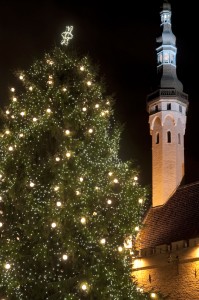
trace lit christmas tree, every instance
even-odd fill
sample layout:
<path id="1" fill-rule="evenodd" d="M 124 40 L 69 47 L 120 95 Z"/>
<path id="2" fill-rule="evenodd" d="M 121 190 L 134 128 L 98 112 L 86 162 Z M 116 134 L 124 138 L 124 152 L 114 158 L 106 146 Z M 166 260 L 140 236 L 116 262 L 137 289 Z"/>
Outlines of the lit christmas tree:
<path id="1" fill-rule="evenodd" d="M 37 61 L 26 71 L 16 72 L 23 85 L 22 91 L 18 93 L 11 87 L 11 101 L 1 118 L 0 179 L 0 299 L 35 300 L 70 300 L 93 299 L 100 300 L 149 299 L 150 295 L 141 292 L 131 278 L 132 262 L 132 253 L 131 244 L 137 233 L 146 190 L 138 184 L 138 173 L 131 163 L 121 161 L 118 154 L 121 131 L 114 120 L 112 99 L 106 95 L 98 73 L 91 64 L 88 57 L 78 57 L 67 44 L 72 37 L 72 27 L 68 27 L 63 36 L 62 45 L 45 54 L 43 59 Z"/>

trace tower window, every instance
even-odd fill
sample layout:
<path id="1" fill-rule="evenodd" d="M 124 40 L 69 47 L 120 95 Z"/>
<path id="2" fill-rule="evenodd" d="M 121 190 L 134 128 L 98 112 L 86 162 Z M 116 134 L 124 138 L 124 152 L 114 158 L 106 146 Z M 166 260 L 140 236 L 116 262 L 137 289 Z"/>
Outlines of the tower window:
<path id="1" fill-rule="evenodd" d="M 167 110 L 171 110 L 171 103 L 168 103 L 167 106 Z"/>
<path id="2" fill-rule="evenodd" d="M 179 105 L 179 111 L 182 112 L 182 107 L 183 106 Z"/>
<path id="3" fill-rule="evenodd" d="M 181 137 L 179 132 L 178 135 L 178 144 L 181 144 Z"/>
<path id="4" fill-rule="evenodd" d="M 159 144 L 159 133 L 156 133 L 156 144 Z"/>
<path id="5" fill-rule="evenodd" d="M 167 133 L 167 143 L 171 143 L 171 132 L 169 130 Z"/>
<path id="6" fill-rule="evenodd" d="M 158 112 L 158 105 L 155 105 L 155 112 Z"/>
<path id="7" fill-rule="evenodd" d="M 169 63 L 169 53 L 165 52 L 167 53 L 164 53 L 164 63 Z"/>

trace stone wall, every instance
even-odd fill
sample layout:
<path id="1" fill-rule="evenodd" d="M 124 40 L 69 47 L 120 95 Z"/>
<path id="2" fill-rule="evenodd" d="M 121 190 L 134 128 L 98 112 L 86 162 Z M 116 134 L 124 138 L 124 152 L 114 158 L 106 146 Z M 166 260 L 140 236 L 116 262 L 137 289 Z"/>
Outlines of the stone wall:
<path id="1" fill-rule="evenodd" d="M 149 291 L 154 290 L 155 293 L 159 291 L 170 300 L 199 300 L 199 239 L 194 239 L 187 242 L 183 241 L 172 243 L 169 247 L 166 245 L 159 246 L 154 249 L 146 249 L 141 251 L 139 256 L 133 260 L 133 276 L 138 282 L 139 287 L 144 289 L 144 291 Z"/>

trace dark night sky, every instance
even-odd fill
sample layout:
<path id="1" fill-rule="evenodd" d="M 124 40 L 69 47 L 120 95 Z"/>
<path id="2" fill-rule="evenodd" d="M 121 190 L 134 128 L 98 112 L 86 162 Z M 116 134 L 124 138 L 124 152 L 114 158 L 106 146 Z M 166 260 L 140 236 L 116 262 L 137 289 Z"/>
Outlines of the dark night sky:
<path id="1" fill-rule="evenodd" d="M 153 83 L 156 76 L 156 38 L 161 34 L 160 23 L 160 8 L 162 4 L 162 0 L 144 1 L 131 1 L 127 0 L 114 2 L 104 1 L 63 1 L 59 0 L 21 1 L 0 0 L 0 104 L 2 108 L 8 101 L 8 90 L 11 85 L 17 87 L 18 82 L 13 75 L 13 71 L 19 68 L 24 69 L 28 68 L 36 58 L 42 57 L 44 53 L 60 43 L 62 33 L 67 25 L 74 25 L 74 37 L 72 43 L 79 49 L 92 58 L 93 62 L 100 66 L 101 73 L 105 78 L 108 92 L 115 95 L 115 116 L 124 126 L 121 143 L 121 156 L 124 160 L 133 159 L 141 168 L 140 182 L 144 184 L 151 184 L 151 139 L 149 134 L 148 115 L 146 111 L 146 97 L 154 88 Z M 198 80 L 197 83 L 198 50 L 196 46 L 198 34 L 197 10 L 188 2 L 183 1 L 171 0 L 172 14 L 172 28 L 177 40 L 177 74 L 184 87 L 184 92 L 189 95 L 189 106 L 185 139 L 185 159 L 186 183 L 199 180 L 199 147 L 198 142 L 199 132 L 198 119 L 199 101 L 197 94 Z"/>

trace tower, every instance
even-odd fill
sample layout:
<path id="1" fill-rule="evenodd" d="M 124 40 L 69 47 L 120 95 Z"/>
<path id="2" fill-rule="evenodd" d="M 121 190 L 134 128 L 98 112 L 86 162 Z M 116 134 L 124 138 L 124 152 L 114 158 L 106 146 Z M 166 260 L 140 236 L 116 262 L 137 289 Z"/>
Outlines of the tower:
<path id="1" fill-rule="evenodd" d="M 172 31 L 171 20 L 171 5 L 166 1 L 164 1 L 160 14 L 161 21 L 162 35 L 156 40 L 159 45 L 156 49 L 157 53 L 157 61 L 158 89 L 149 95 L 147 99 L 147 109 L 149 116 L 150 133 L 152 137 L 152 207 L 163 205 L 169 198 L 180 184 L 184 176 L 184 137 L 186 126 L 186 114 L 188 106 L 188 95 L 183 92 L 183 86 L 177 77 L 176 68 L 176 55 L 177 51 L 176 44 L 176 38 Z"/>

